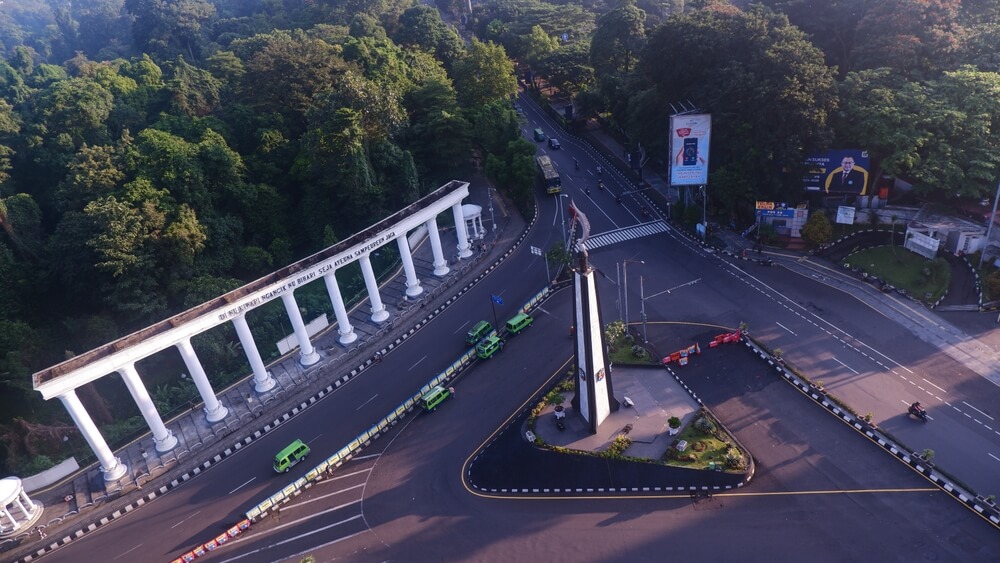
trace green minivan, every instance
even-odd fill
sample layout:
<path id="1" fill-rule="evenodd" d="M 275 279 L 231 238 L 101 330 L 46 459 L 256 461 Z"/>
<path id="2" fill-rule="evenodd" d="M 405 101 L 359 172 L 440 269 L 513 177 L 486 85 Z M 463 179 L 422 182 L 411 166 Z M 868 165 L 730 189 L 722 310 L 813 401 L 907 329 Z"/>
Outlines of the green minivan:
<path id="1" fill-rule="evenodd" d="M 477 323 L 473 328 L 469 330 L 465 341 L 468 346 L 474 346 L 478 343 L 490 333 L 494 330 L 492 326 L 488 321 L 483 320 Z"/>
<path id="2" fill-rule="evenodd" d="M 532 317 L 524 313 L 519 313 L 507 321 L 505 326 L 509 334 L 514 335 L 529 327 L 533 321 Z"/>
<path id="3" fill-rule="evenodd" d="M 541 128 L 536 128 L 533 132 L 534 140 L 538 142 L 543 142 L 546 140 L 546 136 Z"/>
<path id="4" fill-rule="evenodd" d="M 288 472 L 290 468 L 307 457 L 311 450 L 306 444 L 299 439 L 297 439 L 278 453 L 274 459 L 273 468 L 275 472 L 282 473 Z"/>
<path id="5" fill-rule="evenodd" d="M 477 356 L 481 359 L 488 359 L 503 348 L 504 342 L 494 333 L 479 343 L 476 348 Z"/>
<path id="6" fill-rule="evenodd" d="M 422 396 L 420 403 L 423 409 L 428 412 L 436 410 L 439 405 L 451 396 L 451 394 L 449 390 L 441 386 L 436 386 Z"/>

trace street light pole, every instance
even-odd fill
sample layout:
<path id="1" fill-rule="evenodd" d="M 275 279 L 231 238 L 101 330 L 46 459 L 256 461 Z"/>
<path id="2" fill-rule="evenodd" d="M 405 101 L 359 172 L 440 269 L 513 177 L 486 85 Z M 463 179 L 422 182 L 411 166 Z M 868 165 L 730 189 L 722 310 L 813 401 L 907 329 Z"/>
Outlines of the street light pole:
<path id="1" fill-rule="evenodd" d="M 647 332 L 647 319 L 645 311 L 644 282 L 644 278 L 641 274 L 640 279 L 640 288 L 641 310 L 641 316 L 643 328 L 643 343 L 646 344 L 648 343 Z"/>
<path id="2" fill-rule="evenodd" d="M 627 264 L 631 262 L 632 263 L 644 264 L 644 261 L 627 259 L 623 261 L 622 266 L 624 282 L 624 321 L 626 326 L 626 330 L 629 323 L 628 296 L 627 281 Z"/>
<path id="3" fill-rule="evenodd" d="M 566 230 L 565 220 L 565 216 L 562 199 L 570 197 L 566 194 L 562 194 L 562 192 L 559 196 L 559 205 L 558 207 L 560 215 L 562 226 L 562 239 L 564 243 L 564 250 L 569 251 L 567 235 Z"/>
<path id="4" fill-rule="evenodd" d="M 616 262 L 616 288 L 618 296 L 616 305 L 619 311 L 619 320 L 623 320 L 622 296 L 621 279 L 621 264 Z"/>
<path id="5" fill-rule="evenodd" d="M 489 201 L 488 199 L 489 211 L 491 216 L 492 230 L 495 232 L 497 228 L 495 221 L 493 205 L 492 186 L 488 183 L 488 191 Z"/>

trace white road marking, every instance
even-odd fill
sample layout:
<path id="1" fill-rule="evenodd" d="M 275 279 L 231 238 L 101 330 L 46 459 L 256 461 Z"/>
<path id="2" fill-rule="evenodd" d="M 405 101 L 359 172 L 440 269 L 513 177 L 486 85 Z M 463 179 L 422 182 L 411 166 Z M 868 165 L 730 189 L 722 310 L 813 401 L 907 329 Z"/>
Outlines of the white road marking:
<path id="1" fill-rule="evenodd" d="M 453 334 L 456 334 L 464 331 L 464 327 L 471 323 L 471 320 L 470 320 L 463 324 L 454 331 Z"/>
<path id="2" fill-rule="evenodd" d="M 308 503 L 324 499 L 328 497 L 344 493 L 356 489 L 365 487 L 365 482 L 357 485 L 338 490 L 338 491 L 307 500 L 297 502 L 284 507 L 279 508 L 279 512 L 281 512 L 302 506 Z"/>
<path id="3" fill-rule="evenodd" d="M 777 325 L 785 330 L 791 334 L 795 336 L 799 336 L 797 334 L 780 323 L 776 322 Z"/>
<path id="4" fill-rule="evenodd" d="M 965 405 L 974 410 L 978 412 L 991 420 L 995 420 L 995 419 L 977 408 L 970 404 L 965 401 L 962 401 Z"/>
<path id="5" fill-rule="evenodd" d="M 178 522 L 173 526 L 171 526 L 171 529 L 173 529 L 180 525 L 184 522 L 192 518 L 201 512 L 200 510 L 196 512 L 188 517 Z M 248 481 L 233 491 L 235 491 L 249 483 L 251 481 L 255 479 L 256 478 L 254 478 L 249 481 Z"/>
<path id="6" fill-rule="evenodd" d="M 842 362 L 838 359 L 835 357 L 833 357 L 833 360 L 840 364 L 847 369 L 854 373 L 859 375 L 859 372 L 853 369 L 846 364 Z"/>
<path id="7" fill-rule="evenodd" d="M 375 395 L 355 409 L 357 410 L 355 411 L 359 410 L 376 398 L 379 394 L 375 394 Z"/>
<path id="8" fill-rule="evenodd" d="M 225 563 L 256 554 L 268 549 L 303 538 L 352 521 L 363 517 L 359 514 L 347 519 L 319 528 L 310 531 L 300 535 L 274 543 L 223 561 Z M 285 524 L 270 529 L 270 531 L 274 531 L 292 524 L 296 524 L 314 516 L 342 508 L 361 501 L 357 501 L 336 507 L 309 517 Z M 227 542 L 231 546 L 241 540 Z M 250 535 L 241 539 L 250 539 Z M 342 540 L 348 538 L 340 538 Z"/>
<path id="9" fill-rule="evenodd" d="M 427 356 L 426 355 L 412 365 L 411 366 L 408 370 L 409 371 L 416 367 L 419 364 L 427 358 Z"/>
<path id="10" fill-rule="evenodd" d="M 114 558 L 114 560 L 116 560 L 137 549 L 143 545 L 144 544 L 138 544 L 138 545 L 127 551 Z"/>
<path id="11" fill-rule="evenodd" d="M 993 455 L 992 453 L 988 453 L 988 455 L 998 461 L 1000 461 L 1000 457 L 999 459 L 998 457 Z"/>
<path id="12" fill-rule="evenodd" d="M 947 392 L 946 390 L 936 385 L 932 382 L 924 378 L 923 379 L 924 381 L 930 385 L 938 389 L 943 392 Z"/>

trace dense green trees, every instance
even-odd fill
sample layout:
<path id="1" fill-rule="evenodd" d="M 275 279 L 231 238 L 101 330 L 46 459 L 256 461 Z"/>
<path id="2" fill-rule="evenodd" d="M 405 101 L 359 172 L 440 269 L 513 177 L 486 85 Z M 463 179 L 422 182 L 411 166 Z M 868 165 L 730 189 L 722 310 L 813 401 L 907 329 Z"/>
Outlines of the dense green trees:
<path id="1" fill-rule="evenodd" d="M 29 395 L 22 403 L 35 405 L 29 374 L 223 293 L 362 229 L 449 180 L 464 177 L 473 152 L 506 154 L 520 130 L 510 100 L 517 91 L 513 65 L 502 46 L 489 42 L 466 44 L 434 9 L 405 2 L 289 3 L 249 0 L 62 0 L 49 3 L 23 2 L 0 18 L 0 255 L 0 387 Z M 220 330 L 197 340 L 204 365 L 234 374 L 210 373 L 222 383 L 245 371 L 232 331 Z M 280 307 L 263 313 L 254 330 L 263 342 L 284 337 Z M 505 159 L 498 188 L 516 187 L 530 195 L 530 156 L 512 174 Z M 102 393 L 89 393 L 88 403 L 103 421 L 132 415 L 100 402 Z M 318 293 L 302 295 L 301 304 L 314 316 L 330 306 L 321 286 Z M 157 401 L 179 396 L 167 386 L 156 391 Z M 342 281 L 352 293 L 362 283 L 358 274 Z M 46 404 L 42 409 L 65 417 L 58 405 Z"/>
<path id="2" fill-rule="evenodd" d="M 827 119 L 837 102 L 833 73 L 824 65 L 821 53 L 783 16 L 759 8 L 735 13 L 712 12 L 672 18 L 651 34 L 639 60 L 623 115 L 631 131 L 650 153 L 666 154 L 664 128 L 668 125 L 669 101 L 694 100 L 702 110 L 713 114 L 713 133 L 710 182 L 718 202 L 724 202 L 728 210 L 750 210 L 754 198 L 787 196 L 792 199 L 801 188 L 799 177 L 780 174 L 781 167 L 796 167 L 808 151 L 825 146 L 832 138 Z"/>

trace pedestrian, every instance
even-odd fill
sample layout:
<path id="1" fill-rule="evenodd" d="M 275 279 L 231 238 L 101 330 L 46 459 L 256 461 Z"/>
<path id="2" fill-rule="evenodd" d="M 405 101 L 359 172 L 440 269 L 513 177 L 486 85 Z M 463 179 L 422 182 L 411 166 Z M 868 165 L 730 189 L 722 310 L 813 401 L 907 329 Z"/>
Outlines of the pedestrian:
<path id="1" fill-rule="evenodd" d="M 449 387 L 448 390 L 451 396 L 454 397 L 455 395 L 455 388 L 453 387 Z"/>

